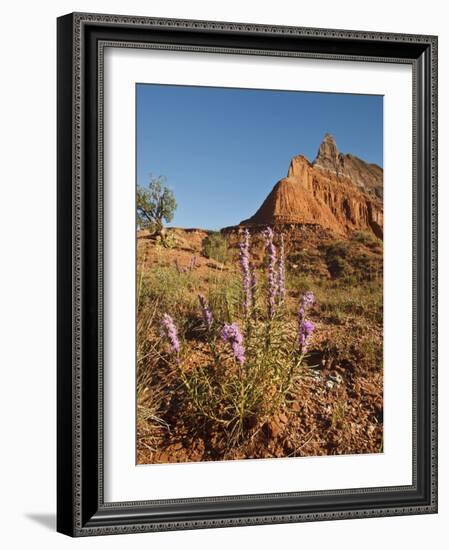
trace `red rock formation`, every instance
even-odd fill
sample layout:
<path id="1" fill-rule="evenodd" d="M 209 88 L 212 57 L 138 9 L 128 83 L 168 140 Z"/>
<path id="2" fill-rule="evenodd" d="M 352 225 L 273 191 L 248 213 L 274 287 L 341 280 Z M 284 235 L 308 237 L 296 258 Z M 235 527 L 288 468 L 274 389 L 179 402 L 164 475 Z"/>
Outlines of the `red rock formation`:
<path id="1" fill-rule="evenodd" d="M 340 234 L 346 234 L 352 230 L 371 230 L 377 237 L 382 237 L 383 218 L 382 189 L 383 170 L 379 167 L 368 164 L 354 156 L 339 153 L 333 137 L 327 134 L 322 143 L 315 161 L 311 164 L 303 155 L 295 156 L 291 161 L 287 177 L 277 183 L 254 216 L 242 222 L 243 225 L 310 224 L 319 225 Z"/>
<path id="2" fill-rule="evenodd" d="M 338 151 L 334 138 L 330 134 L 326 134 L 321 144 L 316 158 L 313 163 L 314 167 L 329 174 L 350 179 L 362 191 L 381 199 L 383 198 L 383 170 L 377 164 L 369 164 L 351 154 L 343 154 Z"/>

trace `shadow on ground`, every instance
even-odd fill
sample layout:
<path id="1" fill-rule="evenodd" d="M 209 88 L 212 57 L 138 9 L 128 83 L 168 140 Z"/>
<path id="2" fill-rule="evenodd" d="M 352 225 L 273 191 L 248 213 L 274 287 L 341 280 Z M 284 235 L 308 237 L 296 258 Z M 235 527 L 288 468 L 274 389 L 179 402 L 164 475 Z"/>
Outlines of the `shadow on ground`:
<path id="1" fill-rule="evenodd" d="M 41 525 L 50 530 L 55 531 L 56 529 L 56 515 L 53 513 L 29 513 L 24 516 L 33 521 Z"/>

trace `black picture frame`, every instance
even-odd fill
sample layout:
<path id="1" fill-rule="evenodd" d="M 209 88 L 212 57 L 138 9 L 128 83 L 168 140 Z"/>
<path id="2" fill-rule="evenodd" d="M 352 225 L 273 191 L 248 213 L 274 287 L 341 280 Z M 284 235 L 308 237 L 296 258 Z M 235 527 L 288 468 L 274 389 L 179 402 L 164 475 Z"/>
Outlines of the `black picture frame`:
<path id="1" fill-rule="evenodd" d="M 58 246 L 58 336 L 58 396 L 57 531 L 72 536 L 81 536 L 168 530 L 430 513 L 437 511 L 437 37 L 429 36 L 232 23 L 77 13 L 60 17 L 57 22 L 58 36 L 57 78 L 58 82 L 58 167 Z M 413 303 L 413 483 L 409 486 L 221 497 L 153 501 L 131 502 L 105 503 L 103 496 L 102 460 L 103 392 L 102 333 L 102 231 L 102 48 L 105 43 L 118 45 L 221 52 L 226 55 L 239 54 L 296 56 L 330 59 L 407 63 L 413 67 Z"/>

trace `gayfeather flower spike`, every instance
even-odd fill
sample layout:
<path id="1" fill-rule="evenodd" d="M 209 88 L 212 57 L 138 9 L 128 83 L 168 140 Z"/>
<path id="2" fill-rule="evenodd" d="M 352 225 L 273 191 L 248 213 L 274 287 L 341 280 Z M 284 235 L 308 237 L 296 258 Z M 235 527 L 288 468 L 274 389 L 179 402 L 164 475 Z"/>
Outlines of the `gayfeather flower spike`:
<path id="1" fill-rule="evenodd" d="M 300 303 L 300 308 L 299 312 L 301 316 L 304 316 L 306 311 L 315 303 L 315 295 L 310 290 L 302 295 Z"/>
<path id="2" fill-rule="evenodd" d="M 276 262 L 276 248 L 272 241 L 274 236 L 273 231 L 270 227 L 267 227 L 264 232 L 266 250 L 268 261 L 268 286 L 267 291 L 268 313 L 270 320 L 274 317 L 276 301 L 277 291 Z"/>
<path id="3" fill-rule="evenodd" d="M 302 295 L 300 303 L 300 307 L 298 313 L 298 346 L 301 353 L 305 353 L 308 345 L 308 342 L 315 328 L 314 322 L 306 319 L 306 313 L 309 308 L 313 305 L 315 301 L 315 295 L 311 292 L 307 292 Z"/>
<path id="4" fill-rule="evenodd" d="M 167 314 L 164 314 L 161 323 L 162 332 L 163 336 L 167 338 L 168 342 L 169 342 L 172 353 L 178 355 L 180 351 L 180 344 L 177 329 L 171 316 Z"/>
<path id="5" fill-rule="evenodd" d="M 222 329 L 220 335 L 223 341 L 230 345 L 235 359 L 242 365 L 245 361 L 245 355 L 244 340 L 239 328 L 235 323 L 230 324 L 225 324 Z"/>
<path id="6" fill-rule="evenodd" d="M 257 275 L 255 266 L 253 264 L 251 271 L 251 290 L 252 294 L 253 304 L 255 304 L 256 297 L 257 283 Z"/>
<path id="7" fill-rule="evenodd" d="M 199 294 L 198 297 L 200 305 L 203 321 L 207 328 L 210 330 L 212 326 L 214 320 L 212 312 L 208 303 L 206 299 L 203 295 Z"/>
<path id="8" fill-rule="evenodd" d="M 309 320 L 305 320 L 301 325 L 299 333 L 299 346 L 302 353 L 306 352 L 310 337 L 315 329 L 315 324 Z"/>
<path id="9" fill-rule="evenodd" d="M 281 233 L 279 252 L 278 266 L 277 281 L 277 291 L 279 303 L 283 302 L 285 298 L 285 258 L 284 241 L 284 237 Z"/>
<path id="10" fill-rule="evenodd" d="M 250 245 L 250 235 L 248 229 L 244 229 L 243 237 L 239 244 L 240 253 L 239 254 L 239 260 L 242 273 L 242 282 L 244 294 L 244 306 L 245 314 L 249 315 L 251 309 L 253 296 L 252 295 L 252 290 L 250 268 L 250 255 L 249 251 Z"/>

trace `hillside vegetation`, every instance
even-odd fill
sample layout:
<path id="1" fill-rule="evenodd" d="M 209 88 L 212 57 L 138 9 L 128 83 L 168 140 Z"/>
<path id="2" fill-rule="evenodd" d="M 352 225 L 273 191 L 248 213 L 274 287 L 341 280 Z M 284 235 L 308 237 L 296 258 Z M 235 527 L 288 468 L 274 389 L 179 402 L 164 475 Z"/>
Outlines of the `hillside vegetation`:
<path id="1" fill-rule="evenodd" d="M 266 228 L 251 228 L 247 235 L 241 227 L 215 233 L 196 229 L 168 229 L 163 243 L 144 230 L 138 232 L 137 317 L 137 455 L 139 463 L 151 463 L 381 452 L 383 427 L 383 348 L 382 242 L 370 231 L 352 231 L 345 237 L 313 224 L 293 224 L 274 229 L 271 242 Z M 282 257 L 284 273 L 283 291 L 272 297 L 273 277 Z"/>

